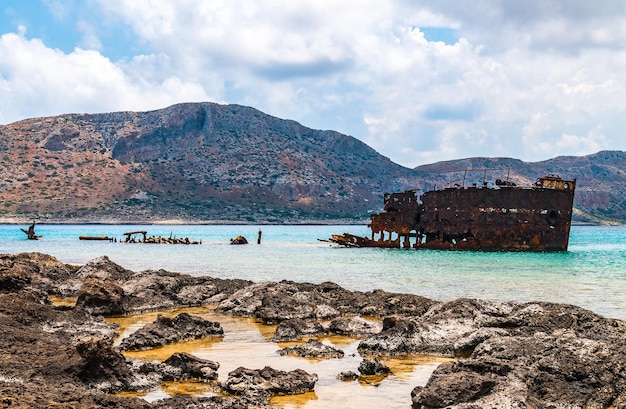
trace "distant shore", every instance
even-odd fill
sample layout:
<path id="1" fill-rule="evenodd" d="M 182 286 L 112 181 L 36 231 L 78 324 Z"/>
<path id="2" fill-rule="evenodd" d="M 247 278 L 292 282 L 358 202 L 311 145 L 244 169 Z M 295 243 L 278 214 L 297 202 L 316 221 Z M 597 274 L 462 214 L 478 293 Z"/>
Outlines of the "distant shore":
<path id="1" fill-rule="evenodd" d="M 350 219 L 316 220 L 295 220 L 280 222 L 228 220 L 202 220 L 170 219 L 148 220 L 144 219 L 136 220 L 100 219 L 91 220 L 89 219 L 40 219 L 9 217 L 0 217 L 0 224 L 11 225 L 29 225 L 35 220 L 37 224 L 48 225 L 243 225 L 247 226 L 252 225 L 356 225 L 364 225 L 369 224 L 369 219 L 364 220 Z M 572 221 L 572 226 L 626 225 L 626 223 L 621 224 L 617 223 L 606 223 L 587 221 Z"/>
<path id="2" fill-rule="evenodd" d="M 368 221 L 362 220 L 340 220 L 326 221 L 312 220 L 277 222 L 265 222 L 261 221 L 257 222 L 226 220 L 176 220 L 172 219 L 168 220 L 126 220 L 122 221 L 118 220 L 39 220 L 35 219 L 36 224 L 43 225 L 173 225 L 236 225 L 251 226 L 258 225 L 260 226 L 283 225 L 287 226 L 292 225 L 296 226 L 300 225 L 304 226 L 309 225 L 315 226 L 334 225 L 363 225 L 368 224 Z M 11 225 L 30 225 L 33 221 L 33 219 L 0 218 L 0 224 Z"/>

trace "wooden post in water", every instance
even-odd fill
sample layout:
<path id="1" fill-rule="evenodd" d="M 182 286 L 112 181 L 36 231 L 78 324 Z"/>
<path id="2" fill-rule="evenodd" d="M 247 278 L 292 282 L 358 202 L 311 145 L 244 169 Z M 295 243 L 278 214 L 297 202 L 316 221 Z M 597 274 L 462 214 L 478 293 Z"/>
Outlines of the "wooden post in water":
<path id="1" fill-rule="evenodd" d="M 257 244 L 261 244 L 262 232 L 261 228 L 260 230 L 259 228 L 258 235 Z"/>

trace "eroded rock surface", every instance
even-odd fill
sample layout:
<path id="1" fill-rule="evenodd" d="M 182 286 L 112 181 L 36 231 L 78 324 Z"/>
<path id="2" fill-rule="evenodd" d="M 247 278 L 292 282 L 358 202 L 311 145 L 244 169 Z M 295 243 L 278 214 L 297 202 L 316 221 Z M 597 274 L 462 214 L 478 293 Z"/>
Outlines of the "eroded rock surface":
<path id="1" fill-rule="evenodd" d="M 297 318 L 285 320 L 278 324 L 276 328 L 274 337 L 272 337 L 272 341 L 277 342 L 281 342 L 292 341 L 304 338 L 304 337 L 319 336 L 325 334 L 326 330 L 322 324 L 316 321 L 307 321 Z"/>
<path id="2" fill-rule="evenodd" d="M 130 350 L 143 350 L 163 346 L 171 343 L 214 336 L 223 336 L 224 331 L 218 322 L 212 322 L 199 317 L 190 315 L 186 313 L 182 313 L 173 318 L 170 318 L 163 315 L 158 315 L 156 321 L 146 325 L 121 341 L 119 349 L 123 351 Z"/>
<path id="3" fill-rule="evenodd" d="M 94 315 L 101 315 L 105 316 L 118 315 L 122 315 L 128 312 L 127 302 L 124 291 L 121 286 L 111 279 L 97 279 L 93 278 L 85 282 L 78 294 L 76 305 L 85 309 Z"/>
<path id="4" fill-rule="evenodd" d="M 213 380 L 217 379 L 218 375 L 217 371 L 219 367 L 219 363 L 212 361 L 196 357 L 187 353 L 175 353 L 162 363 L 177 370 L 171 375 L 164 379 L 167 380 L 181 380 L 188 379 Z"/>
<path id="5" fill-rule="evenodd" d="M 413 392 L 413 407 L 418 408 L 520 407 L 623 407 L 626 401 L 626 325 L 622 321 L 603 318 L 584 309 L 569 305 L 545 303 L 509 303 L 498 305 L 476 300 L 462 299 L 436 306 L 420 317 L 395 317 L 384 320 L 383 331 L 361 342 L 358 349 L 363 353 L 398 355 L 414 353 L 427 353 L 468 358 L 440 365 L 425 387 L 418 387 Z"/>
<path id="6" fill-rule="evenodd" d="M 377 358 L 372 360 L 366 359 L 362 361 L 358 368 L 359 372 L 364 375 L 379 375 L 392 373 L 391 372 L 390 368 L 384 364 Z"/>
<path id="7" fill-rule="evenodd" d="M 330 322 L 328 328 L 328 332 L 333 334 L 356 337 L 357 336 L 371 335 L 380 332 L 381 328 L 378 324 L 368 322 L 362 319 L 353 317 L 347 318 L 338 318 Z"/>
<path id="8" fill-rule="evenodd" d="M 381 292 L 352 292 L 332 283 L 313 284 L 288 282 L 257 284 L 241 280 L 221 280 L 208 277 L 194 277 L 162 271 L 130 272 L 101 257 L 81 267 L 67 265 L 50 256 L 33 252 L 17 255 L 0 255 L 0 358 L 0 406 L 16 407 L 163 408 L 188 407 L 219 408 L 267 408 L 267 396 L 312 390 L 317 376 L 301 371 L 283 372 L 268 368 L 253 370 L 238 368 L 223 384 L 225 392 L 245 395 L 240 398 L 178 396 L 151 403 L 138 399 L 114 397 L 103 392 L 150 390 L 166 379 L 193 378 L 211 381 L 215 364 L 181 354 L 168 362 L 143 362 L 126 359 L 113 348 L 114 328 L 103 320 L 101 314 L 219 303 L 222 313 L 254 317 L 269 323 L 279 323 L 274 340 L 291 340 L 331 333 L 363 337 L 358 350 L 374 362 L 379 355 L 432 354 L 456 357 L 455 361 L 441 364 L 425 386 L 414 388 L 412 398 L 414 408 L 626 408 L 626 322 L 607 319 L 579 307 L 544 302 L 495 304 L 478 300 L 462 299 L 441 303 L 410 295 Z M 187 322 L 171 337 L 163 325 L 155 334 L 148 331 L 139 345 L 162 345 L 162 339 L 178 340 L 196 336 L 202 324 L 187 316 Z M 80 298 L 74 307 L 53 307 L 48 294 Z M 368 315 L 384 318 L 380 328 L 376 321 L 357 318 Z"/>
<path id="9" fill-rule="evenodd" d="M 274 324 L 291 319 L 330 319 L 348 315 L 383 316 L 396 314 L 409 315 L 422 315 L 431 307 L 439 303 L 417 295 L 388 293 L 381 290 L 369 292 L 349 291 L 333 283 L 324 283 L 317 285 L 305 283 L 296 283 L 289 281 L 282 281 L 277 283 L 266 283 L 252 284 L 234 293 L 225 299 L 219 304 L 218 311 L 229 313 L 235 315 L 255 317 L 260 319 L 269 324 Z"/>
<path id="10" fill-rule="evenodd" d="M 182 381 L 191 379 L 205 382 L 217 379 L 218 375 L 217 370 L 219 367 L 219 363 L 197 357 L 191 354 L 182 352 L 176 352 L 163 362 L 151 361 L 147 362 L 139 360 L 133 360 L 130 364 L 134 372 L 139 375 L 139 379 L 135 380 L 135 385 L 137 389 L 147 389 L 152 385 L 158 386 L 164 381 Z"/>
<path id="11" fill-rule="evenodd" d="M 310 374 L 300 369 L 289 371 L 280 371 L 267 366 L 262 369 L 248 369 L 241 366 L 228 374 L 228 379 L 222 383 L 222 388 L 229 393 L 237 395 L 252 396 L 260 396 L 287 395 L 299 394 L 312 391 L 318 378 L 316 374 Z"/>
<path id="12" fill-rule="evenodd" d="M 622 340 L 617 345 L 609 342 L 580 338 L 571 330 L 558 330 L 551 335 L 539 331 L 531 336 L 517 336 L 493 338 L 480 344 L 469 359 L 442 364 L 435 372 L 426 386 L 412 391 L 413 408 L 463 408 L 470 404 L 474 407 L 556 407 L 621 408 L 626 407 L 625 344 Z"/>
<path id="13" fill-rule="evenodd" d="M 316 340 L 309 340 L 304 344 L 283 348 L 277 352 L 281 355 L 294 355 L 302 357 L 317 358 L 342 358 L 345 353 L 341 350 L 325 344 Z"/>

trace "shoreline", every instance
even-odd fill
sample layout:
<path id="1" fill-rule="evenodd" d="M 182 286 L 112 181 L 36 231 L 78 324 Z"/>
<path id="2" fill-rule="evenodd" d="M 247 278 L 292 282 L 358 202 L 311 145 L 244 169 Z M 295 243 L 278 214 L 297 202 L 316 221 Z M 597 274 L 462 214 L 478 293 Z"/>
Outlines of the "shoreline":
<path id="1" fill-rule="evenodd" d="M 171 225 L 284 225 L 286 226 L 293 225 L 367 225 L 372 221 L 368 218 L 364 219 L 354 219 L 350 218 L 340 219 L 288 219 L 278 222 L 263 220 L 254 221 L 242 220 L 214 219 L 205 220 L 191 219 L 179 219 L 175 218 L 163 219 L 141 219 L 133 220 L 110 217 L 84 218 L 69 219 L 43 218 L 39 216 L 33 216 L 29 217 L 21 216 L 0 216 L 0 224 L 12 225 L 31 224 L 34 219 L 38 224 L 59 225 Z M 572 220 L 571 226 L 626 226 L 626 222 L 583 220 Z"/>
<path id="2" fill-rule="evenodd" d="M 283 222 L 279 223 L 269 222 L 254 222 L 221 220 L 211 220 L 201 221 L 179 220 L 173 219 L 169 220 L 152 221 L 150 220 L 124 221 L 110 220 L 86 221 L 60 220 L 36 220 L 36 224 L 47 225 L 173 225 L 206 225 L 208 226 L 215 225 L 268 226 L 328 226 L 337 225 L 341 226 L 346 225 L 366 225 L 369 221 L 347 220 L 328 221 L 310 220 L 295 222 Z M 32 223 L 33 219 L 24 219 L 0 218 L 0 224 L 9 225 L 28 225 Z"/>
<path id="3" fill-rule="evenodd" d="M 116 335 L 101 317 L 177 307 L 217 305 L 216 312 L 237 317 L 248 317 L 276 327 L 274 338 L 298 342 L 327 333 L 350 334 L 361 339 L 357 350 L 365 363 L 370 357 L 401 356 L 409 354 L 439 355 L 455 359 L 440 365 L 425 385 L 416 385 L 411 394 L 412 407 L 465 407 L 470 397 L 474 405 L 497 407 L 549 405 L 564 407 L 620 407 L 626 403 L 626 373 L 617 369 L 626 361 L 626 322 L 603 317 L 573 305 L 538 302 L 496 304 L 476 299 L 463 299 L 441 302 L 410 294 L 390 293 L 381 290 L 351 291 L 329 282 L 314 284 L 287 281 L 255 283 L 247 280 L 195 277 L 163 271 L 132 272 L 102 256 L 81 266 L 71 266 L 41 253 L 25 253 L 16 255 L 0 255 L 0 327 L 5 335 L 0 343 L 0 355 L 11 356 L 10 363 L 0 370 L 0 392 L 4 398 L 23 406 L 40 398 L 70 402 L 106 402 L 106 407 L 177 407 L 193 402 L 211 402 L 215 408 L 234 408 L 238 399 L 245 399 L 249 407 L 266 408 L 273 391 L 251 394 L 245 391 L 258 391 L 259 384 L 247 385 L 242 397 L 218 397 L 204 398 L 179 396 L 152 403 L 136 399 L 115 398 L 108 393 L 153 388 L 171 368 L 163 363 L 149 367 L 124 358 L 113 344 Z M 246 377 L 273 376 L 300 391 L 301 382 L 312 380 L 310 373 L 250 372 Z M 77 298 L 75 305 L 56 307 L 50 302 L 50 295 Z M 359 317 L 376 317 L 382 321 L 382 327 L 365 326 Z M 216 386 L 221 388 L 238 378 L 230 372 L 227 379 L 218 379 Z M 189 330 L 184 330 L 177 336 L 186 336 Z M 89 370 L 97 362 L 98 371 Z"/>

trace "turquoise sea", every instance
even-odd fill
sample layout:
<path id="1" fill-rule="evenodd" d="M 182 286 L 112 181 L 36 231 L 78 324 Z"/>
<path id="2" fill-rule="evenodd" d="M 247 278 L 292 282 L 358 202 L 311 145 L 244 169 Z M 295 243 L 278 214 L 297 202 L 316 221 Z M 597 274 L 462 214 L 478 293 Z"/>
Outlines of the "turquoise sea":
<path id="1" fill-rule="evenodd" d="M 372 249 L 343 248 L 317 240 L 329 238 L 331 234 L 349 232 L 360 235 L 370 235 L 365 225 L 341 226 L 300 225 L 296 226 L 268 225 L 262 226 L 244 225 L 36 225 L 36 233 L 43 236 L 42 240 L 30 241 L 20 230 L 28 225 L 0 225 L 0 253 L 40 252 L 52 255 L 64 262 L 82 264 L 93 258 L 105 255 L 115 262 L 131 270 L 162 269 L 194 275 L 208 275 L 221 278 L 242 278 L 257 282 L 287 280 L 317 283 L 332 281 L 352 290 L 382 289 L 387 291 L 411 293 L 442 301 L 463 297 L 479 298 L 496 302 L 513 301 L 523 302 L 536 300 L 574 304 L 608 317 L 626 319 L 626 226 L 574 226 L 571 231 L 569 251 L 556 253 L 522 253 L 456 252 L 429 250 Z M 126 231 L 147 230 L 149 235 L 187 237 L 193 241 L 202 241 L 202 245 L 129 244 L 119 242 Z M 81 235 L 106 235 L 117 238 L 118 242 L 82 241 L 77 238 Z M 252 244 L 240 246 L 229 245 L 229 239 L 243 234 Z M 255 244 L 259 227 L 263 232 L 261 245 Z"/>

